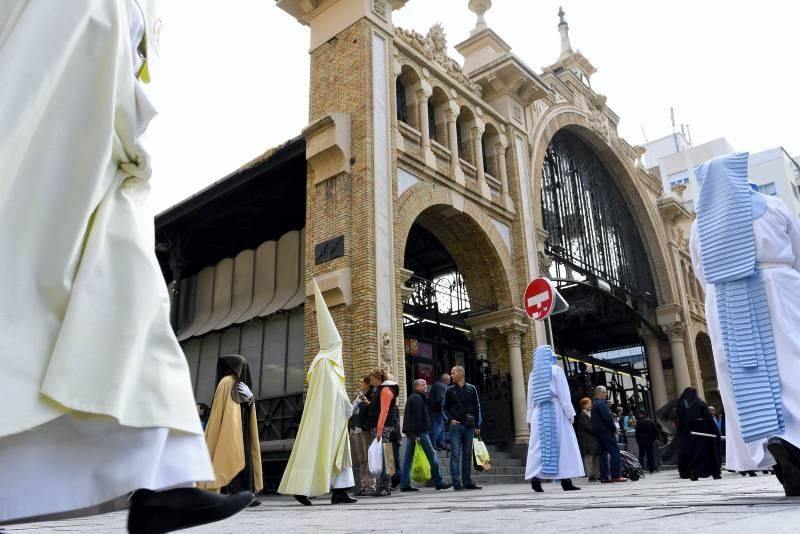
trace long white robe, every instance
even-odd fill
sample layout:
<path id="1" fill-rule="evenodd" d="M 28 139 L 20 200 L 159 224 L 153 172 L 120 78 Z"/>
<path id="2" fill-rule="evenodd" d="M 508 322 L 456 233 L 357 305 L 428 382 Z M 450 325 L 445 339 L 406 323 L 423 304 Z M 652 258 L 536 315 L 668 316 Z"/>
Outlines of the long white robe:
<path id="1" fill-rule="evenodd" d="M 138 37 L 145 33 L 150 53 L 155 52 L 155 26 L 145 2 L 129 0 L 76 0 L 55 3 L 44 0 L 6 0 L 0 4 L 0 170 L 0 341 L 0 389 L 7 400 L 0 422 L 0 521 L 93 506 L 141 487 L 156 489 L 214 478 L 195 405 L 188 365 L 169 324 L 169 299 L 154 253 L 153 217 L 149 206 L 149 159 L 137 140 L 155 113 L 136 77 Z"/>
<path id="2" fill-rule="evenodd" d="M 800 447 L 800 346 L 800 222 L 778 198 L 769 198 L 766 213 L 753 221 L 758 259 L 761 266 L 771 316 L 780 380 L 786 430 L 782 437 L 795 445 Z M 726 468 L 738 471 L 758 470 L 773 465 L 775 461 L 766 449 L 766 439 L 745 444 L 741 433 L 717 311 L 716 291 L 714 285 L 707 285 L 703 273 L 696 222 L 692 229 L 690 244 L 694 270 L 706 293 L 705 312 L 714 355 L 718 384 L 726 415 Z"/>
<path id="3" fill-rule="evenodd" d="M 530 425 L 530 438 L 526 466 L 525 478 L 530 479 L 534 477 L 545 478 L 551 478 L 557 480 L 584 476 L 583 463 L 579 447 L 572 423 L 576 414 L 572 405 L 569 387 L 563 370 L 558 365 L 553 365 L 550 390 L 556 409 L 556 420 L 559 445 L 559 467 L 557 476 L 542 475 L 541 448 L 538 419 L 539 413 L 539 405 L 533 400 L 532 385 L 533 372 L 530 376 L 528 388 L 528 405 L 527 420 Z"/>

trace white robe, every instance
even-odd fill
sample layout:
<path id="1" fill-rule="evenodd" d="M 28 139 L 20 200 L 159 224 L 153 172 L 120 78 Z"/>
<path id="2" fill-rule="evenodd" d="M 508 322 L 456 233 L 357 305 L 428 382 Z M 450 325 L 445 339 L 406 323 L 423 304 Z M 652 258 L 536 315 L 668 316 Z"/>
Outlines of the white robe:
<path id="1" fill-rule="evenodd" d="M 214 478 L 196 407 L 187 363 L 169 324 L 169 297 L 154 254 L 153 218 L 149 205 L 149 159 L 137 141 L 155 112 L 136 77 L 138 36 L 147 35 L 149 55 L 156 51 L 154 23 L 144 2 L 129 0 L 79 0 L 55 4 L 45 0 L 6 0 L 0 4 L 0 156 L 2 167 L 0 183 L 0 368 L 0 390 L 8 401 L 0 419 L 0 521 L 93 506 L 143 486 L 155 489 Z"/>
<path id="2" fill-rule="evenodd" d="M 757 257 L 761 267 L 771 316 L 780 380 L 786 430 L 782 437 L 795 445 L 800 447 L 800 346 L 800 222 L 779 199 L 770 197 L 766 214 L 753 221 L 757 250 Z M 738 471 L 758 470 L 774 465 L 774 460 L 766 449 L 766 439 L 746 444 L 742 438 L 718 316 L 715 286 L 706 284 L 700 257 L 700 247 L 696 222 L 692 229 L 690 244 L 694 270 L 706 293 L 705 312 L 714 355 L 718 384 L 726 415 L 726 468 Z"/>
<path id="3" fill-rule="evenodd" d="M 563 370 L 558 365 L 553 365 L 550 390 L 555 404 L 557 429 L 559 444 L 559 470 L 556 476 L 542 476 L 541 449 L 538 420 L 539 412 L 539 405 L 533 400 L 532 385 L 533 372 L 530 376 L 528 388 L 528 405 L 527 420 L 530 425 L 530 437 L 525 476 L 526 480 L 535 477 L 559 480 L 576 477 L 584 477 L 583 463 L 579 447 L 572 423 L 576 414 L 572 405 L 569 387 Z"/>

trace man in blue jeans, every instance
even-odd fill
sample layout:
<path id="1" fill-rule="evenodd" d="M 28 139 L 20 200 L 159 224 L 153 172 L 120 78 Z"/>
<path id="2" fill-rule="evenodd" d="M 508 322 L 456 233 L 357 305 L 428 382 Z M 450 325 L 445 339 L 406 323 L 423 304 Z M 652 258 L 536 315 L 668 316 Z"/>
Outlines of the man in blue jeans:
<path id="1" fill-rule="evenodd" d="M 451 380 L 449 375 L 445 373 L 441 375 L 440 380 L 432 385 L 428 399 L 432 420 L 431 439 L 435 449 L 446 449 L 445 434 L 445 420 L 443 412 L 443 404 L 446 391 L 450 384 Z"/>
<path id="2" fill-rule="evenodd" d="M 603 386 L 596 386 L 595 391 L 595 399 L 592 404 L 591 421 L 592 431 L 596 439 L 600 453 L 600 481 L 604 483 L 613 482 L 626 482 L 626 478 L 621 477 L 620 471 L 621 467 L 621 457 L 615 434 L 617 429 L 607 402 L 607 389 Z M 609 465 L 608 458 L 609 454 L 611 458 L 611 473 L 609 479 Z"/>
<path id="3" fill-rule="evenodd" d="M 446 391 L 444 403 L 444 413 L 449 425 L 450 444 L 451 448 L 450 469 L 454 491 L 483 489 L 471 480 L 471 470 L 473 462 L 473 437 L 480 434 L 480 427 L 482 420 L 479 397 L 477 390 L 473 385 L 466 383 L 464 367 L 456 366 L 451 370 L 451 376 L 453 383 Z"/>
<path id="4" fill-rule="evenodd" d="M 414 455 L 416 446 L 421 446 L 430 465 L 431 475 L 437 490 L 449 489 L 451 485 L 445 482 L 441 477 L 438 466 L 438 460 L 429 435 L 431 427 L 431 416 L 425 396 L 427 391 L 427 382 L 423 379 L 414 380 L 415 392 L 409 396 L 406 404 L 402 430 L 407 439 L 406 449 L 401 472 L 400 491 L 405 492 L 420 491 L 411 485 L 411 474 Z"/>

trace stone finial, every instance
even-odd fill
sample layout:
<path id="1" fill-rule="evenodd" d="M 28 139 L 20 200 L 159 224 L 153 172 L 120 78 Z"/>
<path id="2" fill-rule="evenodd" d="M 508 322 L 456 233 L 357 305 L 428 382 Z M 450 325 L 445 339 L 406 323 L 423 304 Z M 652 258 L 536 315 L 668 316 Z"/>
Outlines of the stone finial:
<path id="1" fill-rule="evenodd" d="M 561 38 L 561 59 L 573 54 L 573 48 L 572 50 L 569 34 L 569 26 L 565 19 L 565 12 L 561 6 L 558 13 L 560 20 L 560 22 L 558 27 Z"/>
<path id="2" fill-rule="evenodd" d="M 472 35 L 479 33 L 479 32 L 488 28 L 488 26 L 484 17 L 485 13 L 492 7 L 492 0 L 470 0 L 468 6 L 469 10 L 477 15 L 477 19 L 475 28 L 471 32 Z"/>

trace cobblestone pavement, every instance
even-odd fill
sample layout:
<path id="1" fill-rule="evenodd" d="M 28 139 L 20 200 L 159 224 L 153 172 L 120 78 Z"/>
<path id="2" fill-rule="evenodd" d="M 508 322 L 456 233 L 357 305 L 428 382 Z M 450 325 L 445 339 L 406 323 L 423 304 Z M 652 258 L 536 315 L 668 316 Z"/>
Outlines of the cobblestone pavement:
<path id="1" fill-rule="evenodd" d="M 249 509 L 224 522 L 185 531 L 194 534 L 241 534 L 279 532 L 301 533 L 312 532 L 418 532 L 427 531 L 468 533 L 491 532 L 530 532 L 541 529 L 554 533 L 586 532 L 597 529 L 637 532 L 688 532 L 698 529 L 729 534 L 743 532 L 800 533 L 800 499 L 785 498 L 774 477 L 762 475 L 754 478 L 725 473 L 721 481 L 703 480 L 694 483 L 678 479 L 675 470 L 652 475 L 637 482 L 604 485 L 577 480 L 583 491 L 564 493 L 558 484 L 545 484 L 545 494 L 534 494 L 527 484 L 497 485 L 478 491 L 460 492 L 425 489 L 418 493 L 396 493 L 386 498 L 363 498 L 355 505 L 332 507 L 326 498 L 315 499 L 315 505 L 308 509 L 285 497 L 264 497 L 261 506 Z M 105 515 L 43 524 L 31 524 L 6 527 L 9 533 L 47 533 L 68 532 L 121 534 L 125 532 L 125 511 Z"/>

